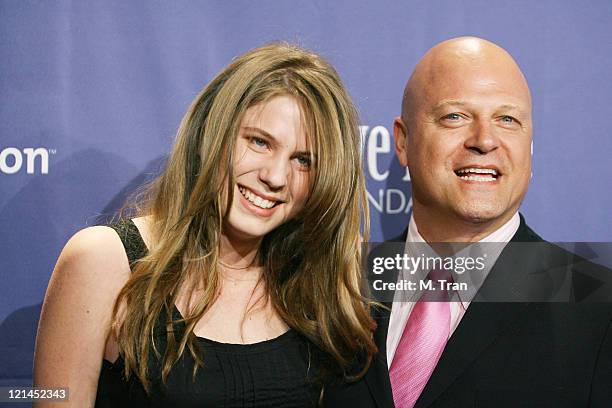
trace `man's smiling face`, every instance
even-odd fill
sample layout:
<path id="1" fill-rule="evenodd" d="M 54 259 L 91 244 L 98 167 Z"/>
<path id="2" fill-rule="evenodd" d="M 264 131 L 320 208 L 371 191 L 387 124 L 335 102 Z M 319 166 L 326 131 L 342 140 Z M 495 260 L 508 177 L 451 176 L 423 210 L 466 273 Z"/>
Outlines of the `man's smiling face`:
<path id="1" fill-rule="evenodd" d="M 513 61 L 479 51 L 478 44 L 472 44 L 476 50 L 462 49 L 431 58 L 421 72 L 415 70 L 407 97 L 414 104 L 396 122 L 396 132 L 404 134 L 404 151 L 397 151 L 402 165 L 408 165 L 412 179 L 414 204 L 431 217 L 474 223 L 494 223 L 500 226 L 516 212 L 527 190 L 531 172 L 531 154 L 532 128 L 530 95 L 525 80 Z"/>

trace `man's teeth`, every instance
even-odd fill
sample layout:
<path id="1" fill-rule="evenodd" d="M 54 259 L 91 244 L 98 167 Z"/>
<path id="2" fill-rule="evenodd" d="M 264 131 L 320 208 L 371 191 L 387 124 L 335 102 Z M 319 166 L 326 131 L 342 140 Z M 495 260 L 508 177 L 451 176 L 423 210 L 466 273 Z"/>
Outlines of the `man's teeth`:
<path id="1" fill-rule="evenodd" d="M 498 175 L 497 171 L 493 169 L 479 168 L 465 168 L 463 169 L 457 170 L 457 174 L 461 179 L 471 181 L 490 182 L 495 181 Z"/>
<path id="2" fill-rule="evenodd" d="M 461 174 L 465 173 L 469 173 L 488 174 L 497 175 L 497 171 L 495 169 L 479 168 L 465 168 L 463 169 L 457 170 L 457 173 Z"/>
<path id="3" fill-rule="evenodd" d="M 276 203 L 268 200 L 256 195 L 249 190 L 243 187 L 239 187 L 239 190 L 241 193 L 248 201 L 261 208 L 268 209 L 274 206 Z"/>
<path id="4" fill-rule="evenodd" d="M 460 176 L 461 179 L 466 180 L 473 181 L 477 181 L 488 182 L 495 181 L 495 178 L 488 176 Z"/>

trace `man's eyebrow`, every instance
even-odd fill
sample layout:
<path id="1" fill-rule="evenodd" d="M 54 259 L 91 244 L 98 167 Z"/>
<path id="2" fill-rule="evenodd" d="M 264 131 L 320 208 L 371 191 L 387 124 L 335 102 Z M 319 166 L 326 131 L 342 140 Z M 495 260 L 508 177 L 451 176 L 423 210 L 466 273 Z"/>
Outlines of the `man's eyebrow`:
<path id="1" fill-rule="evenodd" d="M 466 106 L 467 104 L 468 103 L 458 100 L 447 100 L 449 99 L 441 101 L 439 103 L 434 106 L 432 110 L 437 111 L 442 109 L 448 106 Z"/>
<path id="2" fill-rule="evenodd" d="M 516 110 L 522 112 L 523 110 L 518 105 L 510 104 L 505 104 L 498 107 L 498 110 Z"/>
<path id="3" fill-rule="evenodd" d="M 446 107 L 451 106 L 455 106 L 464 107 L 469 105 L 469 103 L 459 100 L 455 100 L 452 99 L 448 100 L 444 100 L 440 102 L 433 107 L 432 111 L 438 111 Z M 511 104 L 504 104 L 494 108 L 497 110 L 515 110 L 521 112 L 525 111 L 519 105 Z"/>

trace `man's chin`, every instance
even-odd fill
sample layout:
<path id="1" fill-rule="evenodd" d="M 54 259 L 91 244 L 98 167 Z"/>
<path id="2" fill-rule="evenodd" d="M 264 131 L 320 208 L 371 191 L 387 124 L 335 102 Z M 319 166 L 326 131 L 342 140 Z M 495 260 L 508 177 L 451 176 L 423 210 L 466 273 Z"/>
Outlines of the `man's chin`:
<path id="1" fill-rule="evenodd" d="M 475 224 L 488 224 L 497 222 L 506 217 L 508 212 L 498 206 L 487 203 L 478 202 L 458 209 L 457 216 L 464 222 Z"/>

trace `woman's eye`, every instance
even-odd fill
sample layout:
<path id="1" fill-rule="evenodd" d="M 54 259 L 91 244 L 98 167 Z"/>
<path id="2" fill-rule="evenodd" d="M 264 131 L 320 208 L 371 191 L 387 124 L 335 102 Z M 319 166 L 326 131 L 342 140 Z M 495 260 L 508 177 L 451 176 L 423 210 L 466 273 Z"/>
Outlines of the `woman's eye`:
<path id="1" fill-rule="evenodd" d="M 300 166 L 300 167 L 308 169 L 311 167 L 311 161 L 310 157 L 306 156 L 299 156 L 295 158 Z"/>
<path id="2" fill-rule="evenodd" d="M 263 148 L 267 148 L 268 146 L 268 145 L 267 141 L 262 138 L 254 136 L 250 138 L 250 142 L 256 146 L 256 147 Z"/>

